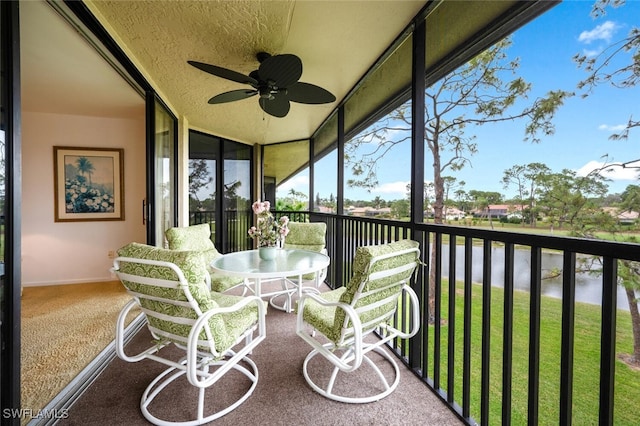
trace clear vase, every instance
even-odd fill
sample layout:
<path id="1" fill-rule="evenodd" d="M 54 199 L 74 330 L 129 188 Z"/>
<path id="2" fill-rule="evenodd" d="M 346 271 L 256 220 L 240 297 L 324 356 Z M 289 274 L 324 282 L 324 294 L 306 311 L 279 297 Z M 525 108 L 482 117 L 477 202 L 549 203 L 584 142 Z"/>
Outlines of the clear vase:
<path id="1" fill-rule="evenodd" d="M 266 247 L 259 247 L 258 252 L 260 259 L 267 261 L 275 259 L 277 252 L 276 253 L 277 247 L 273 246 L 270 246 Z"/>

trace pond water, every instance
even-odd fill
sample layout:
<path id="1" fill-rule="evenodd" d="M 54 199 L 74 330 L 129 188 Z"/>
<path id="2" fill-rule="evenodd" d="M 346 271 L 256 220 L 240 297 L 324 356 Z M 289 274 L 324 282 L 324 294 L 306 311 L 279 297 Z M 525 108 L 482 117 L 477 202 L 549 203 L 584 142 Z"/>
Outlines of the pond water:
<path id="1" fill-rule="evenodd" d="M 542 253 L 542 294 L 561 299 L 562 295 L 562 276 L 551 277 L 553 270 L 562 270 L 562 255 L 555 253 Z M 576 272 L 576 302 L 581 302 L 600 305 L 602 297 L 602 286 L 600 274 L 593 274 L 581 272 Z M 530 291 L 530 251 L 515 249 L 514 254 L 514 288 L 517 290 Z M 491 282 L 492 286 L 504 287 L 504 248 L 495 246 L 492 250 L 492 265 Z M 483 248 L 474 246 L 472 254 L 472 282 L 477 283 L 482 283 L 483 266 Z M 456 279 L 461 281 L 464 277 L 464 246 L 456 246 Z M 626 294 L 623 286 L 617 285 L 617 309 L 629 310 Z M 442 261 L 442 278 L 448 278 L 449 256 L 449 247 L 443 244 Z"/>

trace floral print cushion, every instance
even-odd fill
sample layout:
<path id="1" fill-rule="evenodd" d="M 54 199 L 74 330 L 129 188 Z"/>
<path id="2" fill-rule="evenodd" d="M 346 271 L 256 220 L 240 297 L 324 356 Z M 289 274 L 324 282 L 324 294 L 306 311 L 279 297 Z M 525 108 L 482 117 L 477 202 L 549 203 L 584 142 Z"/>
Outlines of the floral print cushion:
<path id="1" fill-rule="evenodd" d="M 212 270 L 209 266 L 214 259 L 220 256 L 220 255 L 211 239 L 211 232 L 209 224 L 200 224 L 187 227 L 177 227 L 167 229 L 165 233 L 170 250 L 188 250 L 201 252 L 206 266 L 211 278 L 211 289 L 218 292 L 223 292 L 242 283 L 244 281 L 236 277 L 226 276 Z"/>
<path id="2" fill-rule="evenodd" d="M 206 262 L 208 264 L 220 255 L 211 239 L 211 231 L 209 223 L 205 223 L 186 227 L 178 227 L 170 228 L 165 231 L 165 236 L 167 239 L 169 250 L 190 250 L 202 252 Z"/>
<path id="3" fill-rule="evenodd" d="M 381 292 L 361 298 L 353 303 L 354 296 L 359 287 L 364 286 L 363 291 L 373 290 L 411 277 L 413 270 L 411 270 L 374 281 L 369 281 L 369 275 L 372 273 L 394 268 L 405 264 L 418 262 L 417 252 L 412 252 L 376 262 L 369 271 L 369 266 L 372 259 L 381 255 L 419 247 L 417 242 L 410 240 L 403 240 L 387 244 L 361 247 L 357 248 L 353 263 L 353 275 L 347 286 L 320 295 L 325 299 L 331 301 L 337 301 L 352 305 L 356 308 L 369 305 L 397 293 L 399 297 L 402 287 L 402 283 Z M 341 332 L 345 319 L 345 312 L 341 309 L 321 307 L 310 299 L 305 306 L 304 319 L 328 338 L 337 343 L 341 336 Z M 386 312 L 392 312 L 395 308 L 396 302 L 394 301 L 371 310 L 360 314 L 360 321 L 364 324 Z"/>
<path id="4" fill-rule="evenodd" d="M 318 252 L 322 252 L 325 248 L 326 228 L 326 224 L 322 222 L 307 223 L 295 222 L 288 222 L 289 233 L 285 239 L 284 249 L 300 249 Z M 310 280 L 315 279 L 315 273 L 302 275 L 304 280 Z M 297 277 L 288 277 L 293 279 L 297 279 Z"/>
<path id="5" fill-rule="evenodd" d="M 307 223 L 293 222 L 288 223 L 289 233 L 285 239 L 285 248 L 302 249 L 319 252 L 325 248 L 326 224 L 322 222 Z"/>
<path id="6" fill-rule="evenodd" d="M 173 263 L 180 268 L 185 276 L 192 295 L 202 312 L 219 307 L 230 306 L 243 299 L 239 296 L 225 296 L 209 291 L 205 283 L 206 269 L 201 253 L 197 251 L 182 251 L 168 250 L 137 243 L 131 243 L 118 250 L 118 256 L 163 261 Z M 211 316 L 209 324 L 217 352 L 223 352 L 230 348 L 241 334 L 252 324 L 257 321 L 258 312 L 256 306 L 248 306 L 239 311 Z M 192 326 L 147 315 L 149 324 L 156 334 L 178 343 L 185 344 Z M 130 262 L 120 262 L 120 272 L 151 278 L 174 280 L 179 279 L 174 271 L 166 267 Z M 187 301 L 183 290 L 178 287 L 170 288 L 146 285 L 124 280 L 123 285 L 133 292 L 175 300 Z M 178 306 L 164 302 L 140 297 L 139 302 L 143 308 L 168 315 L 193 319 L 197 319 L 197 312 L 192 308 Z M 206 340 L 204 329 L 200 336 L 200 340 Z"/>

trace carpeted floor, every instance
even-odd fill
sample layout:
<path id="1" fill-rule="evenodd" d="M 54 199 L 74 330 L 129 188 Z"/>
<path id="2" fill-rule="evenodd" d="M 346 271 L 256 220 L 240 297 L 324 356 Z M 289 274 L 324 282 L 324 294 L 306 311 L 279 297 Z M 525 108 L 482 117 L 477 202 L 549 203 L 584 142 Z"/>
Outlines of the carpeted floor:
<path id="1" fill-rule="evenodd" d="M 307 384 L 302 374 L 302 364 L 311 347 L 295 334 L 295 314 L 288 314 L 269 307 L 267 317 L 267 336 L 251 356 L 259 368 L 259 382 L 252 396 L 237 409 L 217 420 L 212 424 L 221 425 L 259 424 L 272 425 L 439 425 L 458 425 L 463 424 L 415 375 L 402 366 L 400 384 L 394 393 L 380 401 L 368 404 L 346 404 L 329 400 L 314 392 Z M 148 359 L 135 363 L 128 363 L 116 358 L 69 410 L 67 418 L 59 421 L 56 426 L 123 425 L 148 425 L 140 411 L 140 398 L 146 387 L 166 367 Z M 196 394 L 186 379 L 165 389 L 164 398 L 154 403 L 157 414 L 176 420 L 178 416 L 190 415 L 195 405 Z M 242 379 L 228 379 L 221 388 L 207 394 L 207 405 L 218 403 L 221 398 L 237 392 L 244 385 Z M 145 326 L 127 346 L 127 353 L 134 354 L 150 346 L 152 338 Z M 351 374 L 345 384 L 351 388 L 364 388 L 370 384 L 371 375 Z M 326 370 L 326 365 L 314 365 L 313 371 Z M 164 348 L 176 356 L 181 353 L 174 348 Z"/>
<path id="2" fill-rule="evenodd" d="M 32 287 L 24 288 L 22 298 L 22 314 L 21 393 L 22 407 L 36 412 L 44 407 L 110 343 L 114 340 L 116 319 L 121 309 L 131 297 L 126 293 L 119 281 L 97 283 Z M 136 316 L 132 315 L 127 321 L 131 321 Z"/>

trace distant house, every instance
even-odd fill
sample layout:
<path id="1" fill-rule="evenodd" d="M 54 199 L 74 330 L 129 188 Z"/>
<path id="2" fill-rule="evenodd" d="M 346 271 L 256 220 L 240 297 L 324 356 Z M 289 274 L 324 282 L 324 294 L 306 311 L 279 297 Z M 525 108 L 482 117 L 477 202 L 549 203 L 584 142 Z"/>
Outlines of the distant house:
<path id="1" fill-rule="evenodd" d="M 463 211 L 457 208 L 453 207 L 446 207 L 444 212 L 445 220 L 458 220 L 463 219 L 466 217 L 466 213 Z"/>
<path id="2" fill-rule="evenodd" d="M 502 218 L 517 214 L 521 214 L 522 206 L 518 205 L 500 204 L 502 205 L 490 205 L 486 208 L 481 210 L 477 210 L 472 213 L 476 217 L 483 217 Z"/>
<path id="3" fill-rule="evenodd" d="M 620 209 L 613 207 L 606 207 L 602 209 L 617 219 L 619 224 L 623 224 L 628 225 L 636 223 L 636 222 L 640 216 L 640 212 L 630 211 L 620 211 Z"/>
<path id="4" fill-rule="evenodd" d="M 358 207 L 350 206 L 347 210 L 348 214 L 355 216 L 366 217 L 374 217 L 382 215 L 391 215 L 391 208 L 384 208 L 376 209 L 372 207 Z"/>

